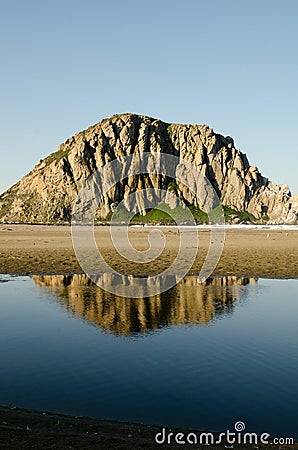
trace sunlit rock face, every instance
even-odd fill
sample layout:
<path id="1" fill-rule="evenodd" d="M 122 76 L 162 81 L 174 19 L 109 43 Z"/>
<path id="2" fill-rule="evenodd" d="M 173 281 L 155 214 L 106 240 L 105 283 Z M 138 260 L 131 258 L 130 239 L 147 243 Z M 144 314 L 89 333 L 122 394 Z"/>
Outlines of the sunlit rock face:
<path id="1" fill-rule="evenodd" d="M 39 161 L 32 171 L 13 186 L 0 197 L 0 221 L 25 222 L 62 222 L 70 220 L 72 208 L 79 191 L 88 177 L 107 163 L 117 158 L 129 155 L 136 155 L 146 152 L 163 153 L 180 157 L 194 166 L 211 182 L 222 204 L 242 212 L 246 211 L 259 219 L 269 220 L 273 223 L 297 223 L 298 213 L 298 195 L 292 197 L 288 185 L 277 185 L 261 175 L 256 166 L 250 166 L 246 155 L 235 147 L 233 138 L 215 133 L 208 125 L 169 124 L 153 118 L 131 114 L 119 114 L 106 119 L 71 137 L 58 147 L 58 151 Z M 150 188 L 168 190 L 173 190 L 173 181 L 165 177 L 154 174 L 152 168 L 147 166 L 148 173 L 131 177 L 116 184 L 104 197 L 97 214 L 99 218 L 107 218 L 116 205 L 135 191 Z M 182 201 L 195 206 L 202 206 L 194 188 L 196 180 L 188 180 L 187 185 L 178 181 L 174 187 L 176 194 Z M 176 200 L 169 194 L 165 199 L 171 208 L 175 207 Z M 139 208 L 142 208 L 142 198 L 139 198 Z M 129 211 L 130 206 L 128 199 L 126 206 Z M 113 179 L 114 173 L 108 174 Z"/>
<path id="2" fill-rule="evenodd" d="M 50 287 L 60 304 L 75 315 L 84 319 L 112 333 L 125 335 L 140 334 L 171 325 L 185 325 L 190 324 L 205 325 L 220 315 L 232 313 L 236 302 L 240 300 L 245 294 L 244 286 L 248 284 L 255 284 L 258 279 L 228 276 L 220 278 L 209 278 L 200 284 L 197 277 L 186 277 L 169 291 L 150 298 L 128 299 L 115 296 L 93 284 L 86 275 L 55 275 L 53 276 L 31 276 L 37 285 Z M 114 276 L 110 274 L 103 274 L 107 283 L 115 283 Z M 153 281 L 148 278 L 148 283 Z"/>

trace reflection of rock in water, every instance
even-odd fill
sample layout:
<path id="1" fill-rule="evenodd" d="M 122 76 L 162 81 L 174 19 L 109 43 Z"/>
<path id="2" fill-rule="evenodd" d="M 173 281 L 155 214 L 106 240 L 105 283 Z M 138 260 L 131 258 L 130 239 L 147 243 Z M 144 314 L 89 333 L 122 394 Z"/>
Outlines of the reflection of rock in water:
<path id="1" fill-rule="evenodd" d="M 215 315 L 232 312 L 234 300 L 239 300 L 243 292 L 243 286 L 252 283 L 256 283 L 256 278 L 225 277 L 219 278 L 209 278 L 202 284 L 198 284 L 198 277 L 186 277 L 176 286 L 170 290 L 154 297 L 137 299 L 127 299 L 110 294 L 92 283 L 86 275 L 54 275 L 52 276 L 32 276 L 33 281 L 40 286 L 51 286 L 58 297 L 59 301 L 66 309 L 112 333 L 127 335 L 157 329 L 170 324 L 207 324 Z M 108 283 L 113 283 L 113 275 L 104 274 Z"/>

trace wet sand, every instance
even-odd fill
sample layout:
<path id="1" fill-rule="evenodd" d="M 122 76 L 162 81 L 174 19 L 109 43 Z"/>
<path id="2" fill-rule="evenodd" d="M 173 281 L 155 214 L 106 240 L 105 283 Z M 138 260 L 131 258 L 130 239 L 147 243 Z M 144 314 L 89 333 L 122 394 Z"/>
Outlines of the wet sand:
<path id="1" fill-rule="evenodd" d="M 269 278 L 298 278 L 298 230 L 277 230 L 227 229 L 224 244 L 224 249 L 213 275 L 228 275 Z M 0 273 L 19 274 L 52 274 L 83 273 L 73 249 L 71 237 L 71 229 L 67 226 L 19 225 L 0 225 Z M 179 240 L 179 233 L 173 228 L 163 228 L 166 238 L 166 248 L 159 257 L 151 263 L 142 264 L 128 261 L 121 257 L 113 247 L 108 227 L 97 227 L 95 234 L 97 243 L 104 258 L 113 268 L 122 273 L 140 275 L 159 273 L 168 267 L 170 262 L 176 257 Z M 198 274 L 206 256 L 210 240 L 210 234 L 208 230 L 199 230 L 199 252 L 189 274 Z M 139 250 L 144 250 L 148 248 L 148 233 L 153 229 L 150 227 L 130 227 L 129 234 L 132 244 Z"/>
<path id="2" fill-rule="evenodd" d="M 181 448 L 190 449 L 206 448 L 206 445 L 187 444 L 183 445 L 172 442 L 168 445 L 155 443 L 155 435 L 161 431 L 162 426 L 104 420 L 45 412 L 0 406 L 0 449 L 42 450 L 53 449 L 59 450 L 70 449 L 82 449 L 123 450 L 146 449 L 151 450 L 159 448 L 168 449 L 176 449 Z M 290 445 L 238 445 L 234 444 L 233 448 L 242 450 L 255 448 L 286 449 L 298 450 L 298 443 Z M 176 434 L 182 432 L 185 436 L 192 432 L 199 436 L 200 431 L 173 427 L 171 429 L 166 428 L 167 433 L 171 431 Z M 224 445 L 208 445 L 209 450 L 220 450 L 228 448 Z M 214 433 L 214 439 L 218 439 L 218 433 Z"/>

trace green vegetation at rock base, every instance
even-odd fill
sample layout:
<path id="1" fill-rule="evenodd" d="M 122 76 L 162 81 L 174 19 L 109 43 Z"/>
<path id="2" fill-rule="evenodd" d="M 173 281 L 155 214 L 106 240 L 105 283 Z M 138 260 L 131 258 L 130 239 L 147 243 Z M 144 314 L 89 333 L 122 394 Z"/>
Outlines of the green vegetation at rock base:
<path id="1" fill-rule="evenodd" d="M 230 222 L 237 217 L 240 221 L 253 223 L 258 222 L 258 219 L 255 217 L 250 213 L 246 211 L 238 211 L 228 206 L 223 206 L 224 213 L 226 222 Z"/>

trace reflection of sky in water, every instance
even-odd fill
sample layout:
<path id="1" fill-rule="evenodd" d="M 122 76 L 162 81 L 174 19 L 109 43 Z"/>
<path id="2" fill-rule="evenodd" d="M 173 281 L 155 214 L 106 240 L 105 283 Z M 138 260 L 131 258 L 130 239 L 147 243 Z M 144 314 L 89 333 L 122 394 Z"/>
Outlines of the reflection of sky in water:
<path id="1" fill-rule="evenodd" d="M 257 284 L 218 286 L 195 286 L 183 284 L 157 298 L 121 300 L 87 284 L 81 286 L 70 279 L 67 283 L 59 281 L 21 277 L 0 285 L 0 336 L 1 342 L 0 403 L 109 418 L 147 422 L 193 426 L 218 430 L 231 429 L 237 420 L 246 421 L 247 431 L 266 432 L 283 436 L 297 435 L 297 408 L 298 396 L 296 385 L 298 362 L 297 302 L 298 280 L 259 280 Z M 47 283 L 59 286 L 39 286 Z"/>

